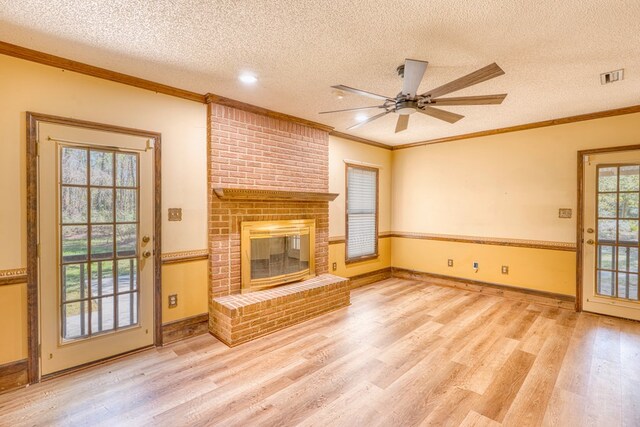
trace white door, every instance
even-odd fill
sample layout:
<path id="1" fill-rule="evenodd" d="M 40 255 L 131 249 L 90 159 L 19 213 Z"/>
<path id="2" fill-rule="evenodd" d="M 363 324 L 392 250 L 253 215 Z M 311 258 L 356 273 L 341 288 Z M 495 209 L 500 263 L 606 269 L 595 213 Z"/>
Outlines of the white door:
<path id="1" fill-rule="evenodd" d="M 583 243 L 583 278 L 582 301 L 583 309 L 587 311 L 632 319 L 640 320 L 640 305 L 638 292 L 639 242 L 640 151 L 626 151 L 585 156 Z"/>
<path id="2" fill-rule="evenodd" d="M 145 138 L 83 128 L 40 122 L 38 126 L 39 250 L 41 373 L 45 375 L 109 357 L 153 344 L 153 229 L 154 198 L 152 142 Z"/>

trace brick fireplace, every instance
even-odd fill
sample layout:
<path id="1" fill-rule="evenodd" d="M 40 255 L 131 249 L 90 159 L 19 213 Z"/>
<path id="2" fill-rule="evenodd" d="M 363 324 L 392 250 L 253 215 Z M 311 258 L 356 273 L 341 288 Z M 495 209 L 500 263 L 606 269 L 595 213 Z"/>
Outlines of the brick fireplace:
<path id="1" fill-rule="evenodd" d="M 300 304 L 291 302 L 290 297 L 280 298 L 285 304 L 308 307 L 299 313 L 291 315 L 289 306 L 285 320 L 280 319 L 275 323 L 292 324 L 312 316 L 304 295 L 318 295 L 319 284 L 329 290 L 329 296 L 323 296 L 321 307 L 326 311 L 348 304 L 348 284 L 334 284 L 348 280 L 329 275 L 320 276 L 328 272 L 328 202 L 337 196 L 328 193 L 328 128 L 291 120 L 288 116 L 269 114 L 250 106 L 229 104 L 216 97 L 208 99 L 209 123 L 208 175 L 209 215 L 210 290 L 209 295 L 210 331 L 232 346 L 231 324 L 242 321 L 226 317 L 230 310 L 219 303 L 241 293 L 241 226 L 242 222 L 297 220 L 306 219 L 315 221 L 314 263 L 316 280 L 307 287 L 297 288 L 297 298 L 302 298 Z M 267 333 L 253 322 L 252 337 Z M 252 300 L 247 293 L 242 301 L 247 304 Z M 235 301 L 227 302 L 233 310 Z M 269 297 L 263 294 L 258 300 Z"/>
<path id="2" fill-rule="evenodd" d="M 315 243 L 315 274 L 328 272 L 328 199 L 309 197 L 309 193 L 316 193 L 320 196 L 328 194 L 328 130 L 291 121 L 285 117 L 281 119 L 240 108 L 216 103 L 212 99 L 209 103 L 209 207 L 210 297 L 241 293 L 240 246 L 240 224 L 244 221 L 269 221 L 299 219 L 312 219 L 316 220 Z M 233 197 L 222 196 L 225 189 L 248 190 L 244 195 Z"/>

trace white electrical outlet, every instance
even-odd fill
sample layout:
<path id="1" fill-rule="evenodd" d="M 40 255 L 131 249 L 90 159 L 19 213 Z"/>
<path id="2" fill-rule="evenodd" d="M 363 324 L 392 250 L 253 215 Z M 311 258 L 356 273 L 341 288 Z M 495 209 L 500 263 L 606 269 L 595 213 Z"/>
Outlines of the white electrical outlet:
<path id="1" fill-rule="evenodd" d="M 509 267 L 505 265 L 503 265 L 501 269 L 503 275 L 504 274 L 506 275 L 509 274 Z"/>
<path id="2" fill-rule="evenodd" d="M 454 265 L 453 259 L 448 259 L 448 267 L 453 267 Z"/>

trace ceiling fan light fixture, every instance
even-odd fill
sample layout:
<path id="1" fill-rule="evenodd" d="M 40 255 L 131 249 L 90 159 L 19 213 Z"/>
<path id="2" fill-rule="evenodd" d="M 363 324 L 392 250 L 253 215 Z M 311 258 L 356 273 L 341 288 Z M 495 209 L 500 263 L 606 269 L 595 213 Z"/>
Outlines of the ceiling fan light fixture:
<path id="1" fill-rule="evenodd" d="M 248 73 L 241 73 L 238 78 L 242 83 L 250 85 L 251 84 L 255 84 L 258 80 L 256 76 Z"/>

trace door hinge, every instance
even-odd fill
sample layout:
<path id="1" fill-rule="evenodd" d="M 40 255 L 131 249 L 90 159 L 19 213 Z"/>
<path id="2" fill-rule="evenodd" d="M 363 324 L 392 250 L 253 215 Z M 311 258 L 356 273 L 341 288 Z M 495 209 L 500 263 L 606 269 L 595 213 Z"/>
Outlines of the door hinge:
<path id="1" fill-rule="evenodd" d="M 37 257 L 40 258 L 41 256 L 41 246 L 39 242 L 37 245 Z"/>
<path id="2" fill-rule="evenodd" d="M 40 150 L 41 144 L 38 140 L 38 142 L 36 142 L 36 156 L 39 157 L 40 155 Z"/>
<path id="3" fill-rule="evenodd" d="M 41 344 L 38 344 L 37 352 L 38 354 L 39 359 L 41 356 Z"/>

